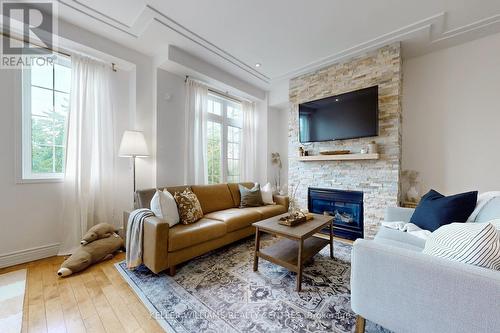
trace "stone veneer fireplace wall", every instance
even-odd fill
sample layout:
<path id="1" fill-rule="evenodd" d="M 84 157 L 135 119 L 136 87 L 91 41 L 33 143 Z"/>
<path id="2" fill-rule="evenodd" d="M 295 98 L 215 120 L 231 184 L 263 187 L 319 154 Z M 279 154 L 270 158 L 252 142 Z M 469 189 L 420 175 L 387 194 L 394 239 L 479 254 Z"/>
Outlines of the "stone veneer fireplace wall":
<path id="1" fill-rule="evenodd" d="M 386 206 L 395 206 L 399 203 L 401 163 L 401 126 L 402 66 L 402 61 L 399 43 L 394 43 L 351 59 L 331 65 L 311 73 L 300 76 L 291 80 L 289 95 L 291 104 L 289 122 L 289 192 L 300 181 L 295 199 L 300 207 L 307 208 L 307 199 L 308 187 L 316 187 L 360 191 L 364 192 L 364 235 L 369 238 L 374 236 L 383 217 Z M 364 88 L 379 85 L 379 137 L 314 143 L 302 146 L 315 156 L 324 150 L 348 149 L 354 152 L 366 147 L 373 139 L 379 146 L 380 160 L 330 161 L 297 161 L 298 149 L 301 145 L 298 140 L 298 104 L 305 102 Z"/>

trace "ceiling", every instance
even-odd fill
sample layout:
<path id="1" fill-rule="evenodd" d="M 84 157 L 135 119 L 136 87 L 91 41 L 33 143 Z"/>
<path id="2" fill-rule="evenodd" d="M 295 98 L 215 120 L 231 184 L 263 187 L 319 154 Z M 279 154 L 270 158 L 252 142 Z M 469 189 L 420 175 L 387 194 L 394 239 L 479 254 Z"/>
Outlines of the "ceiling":
<path id="1" fill-rule="evenodd" d="M 158 64 L 168 63 L 168 46 L 173 45 L 230 73 L 261 88 L 269 89 L 275 83 L 394 41 L 403 41 L 404 57 L 411 57 L 460 43 L 493 33 L 500 32 L 500 1 L 496 0 L 318 0 L 177 0 L 59 0 L 59 15 L 62 19 L 154 57 Z M 257 62 L 263 65 L 258 68 L 254 67 Z"/>

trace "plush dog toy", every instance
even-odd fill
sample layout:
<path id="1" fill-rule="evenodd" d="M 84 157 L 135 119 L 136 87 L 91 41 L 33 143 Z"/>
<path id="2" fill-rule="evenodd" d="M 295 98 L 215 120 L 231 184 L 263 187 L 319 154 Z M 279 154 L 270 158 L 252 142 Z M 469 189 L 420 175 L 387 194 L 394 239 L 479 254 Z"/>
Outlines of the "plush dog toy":
<path id="1" fill-rule="evenodd" d="M 78 249 L 67 259 L 62 264 L 60 269 L 58 270 L 57 275 L 61 277 L 65 277 L 77 272 L 84 270 L 92 264 L 105 260 L 113 258 L 113 253 L 124 247 L 124 241 L 117 233 L 112 232 L 107 236 L 104 235 L 108 234 L 101 231 L 108 230 L 108 226 L 96 225 L 95 227 L 91 228 L 84 238 L 83 240 L 96 238 L 98 239 L 84 244 L 86 245 L 80 245 Z M 88 234 L 92 234 L 90 238 L 86 238 Z M 96 227 L 97 231 L 90 231 Z M 105 237 L 106 238 L 98 238 L 103 236 Z"/>
<path id="2" fill-rule="evenodd" d="M 112 234 L 116 232 L 116 228 L 113 226 L 109 224 L 105 223 L 101 223 L 96 225 L 89 229 L 87 233 L 84 235 L 82 240 L 81 241 L 81 245 L 85 245 L 99 239 L 110 237 Z"/>

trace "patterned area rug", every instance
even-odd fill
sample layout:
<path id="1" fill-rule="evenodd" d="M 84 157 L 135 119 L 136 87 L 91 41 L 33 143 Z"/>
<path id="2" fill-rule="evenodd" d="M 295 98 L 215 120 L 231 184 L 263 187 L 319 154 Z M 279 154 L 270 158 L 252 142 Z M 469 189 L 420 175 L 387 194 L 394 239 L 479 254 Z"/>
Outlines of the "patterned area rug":
<path id="1" fill-rule="evenodd" d="M 260 258 L 258 272 L 253 272 L 253 259 L 254 243 L 253 239 L 246 239 L 199 257 L 178 268 L 176 276 L 171 277 L 163 273 L 156 275 L 143 266 L 133 271 L 127 270 L 124 262 L 115 264 L 118 270 L 167 332 L 329 332 L 353 332 L 355 324 L 355 316 L 350 307 L 350 258 L 351 246 L 340 242 L 334 244 L 335 259 L 330 259 L 328 245 L 304 266 L 302 293 L 295 292 L 295 273 Z M 389 332 L 372 323 L 367 323 L 367 332 Z M 261 247 L 269 246 L 278 239 L 271 237 L 264 237 L 261 241 Z"/>

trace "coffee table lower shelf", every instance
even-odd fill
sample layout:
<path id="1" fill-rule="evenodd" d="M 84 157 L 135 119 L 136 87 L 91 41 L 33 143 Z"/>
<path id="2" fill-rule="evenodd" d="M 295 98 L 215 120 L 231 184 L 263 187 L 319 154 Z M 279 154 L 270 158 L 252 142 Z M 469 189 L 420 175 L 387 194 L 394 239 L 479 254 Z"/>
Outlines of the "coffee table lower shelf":
<path id="1" fill-rule="evenodd" d="M 298 274 L 302 269 L 301 265 L 320 251 L 326 246 L 330 244 L 330 241 L 322 238 L 315 237 L 311 237 L 303 240 L 302 256 L 301 264 L 298 261 L 299 245 L 299 241 L 287 239 L 284 239 L 268 247 L 259 250 L 256 255 L 261 258 L 286 268 Z"/>

